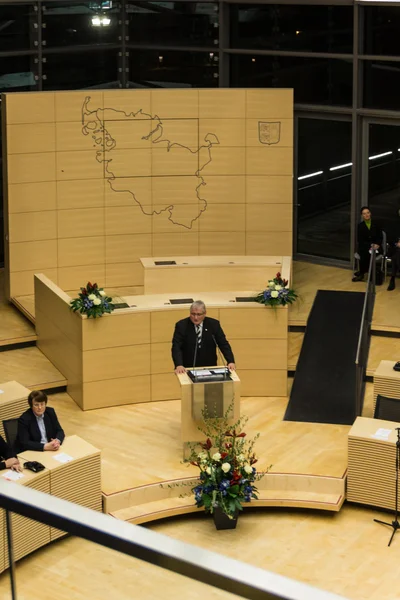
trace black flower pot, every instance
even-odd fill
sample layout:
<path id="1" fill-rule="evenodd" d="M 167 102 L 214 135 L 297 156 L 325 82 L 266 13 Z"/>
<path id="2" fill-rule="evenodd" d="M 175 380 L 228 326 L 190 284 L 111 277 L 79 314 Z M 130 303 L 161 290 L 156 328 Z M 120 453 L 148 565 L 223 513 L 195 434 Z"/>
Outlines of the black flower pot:
<path id="1" fill-rule="evenodd" d="M 238 518 L 238 509 L 234 514 L 233 518 L 229 518 L 223 511 L 220 507 L 215 507 L 213 513 L 213 517 L 215 526 L 217 530 L 230 529 L 235 529 L 237 524 Z"/>

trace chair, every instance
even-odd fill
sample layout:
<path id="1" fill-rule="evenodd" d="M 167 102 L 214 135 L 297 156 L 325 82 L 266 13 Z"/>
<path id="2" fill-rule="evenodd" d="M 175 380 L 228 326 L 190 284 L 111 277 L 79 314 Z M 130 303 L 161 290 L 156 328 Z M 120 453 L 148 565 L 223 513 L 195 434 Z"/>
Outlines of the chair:
<path id="1" fill-rule="evenodd" d="M 375 409 L 374 414 L 374 418 L 379 419 L 393 421 L 400 423 L 400 399 L 389 398 L 379 395 L 377 397 Z"/>
<path id="2" fill-rule="evenodd" d="M 17 434 L 18 432 L 18 418 L 3 420 L 3 424 L 6 440 L 9 446 L 13 451 L 18 452 Z"/>
<path id="3" fill-rule="evenodd" d="M 376 253 L 376 265 L 380 264 L 380 270 L 382 271 L 384 279 L 382 280 L 384 281 L 386 280 L 387 272 L 387 261 L 389 260 L 387 254 L 388 252 L 387 235 L 385 231 L 382 231 L 382 243 L 381 245 L 382 249 L 382 253 Z M 354 255 L 354 261 L 353 270 L 358 272 L 359 268 L 358 266 L 359 264 L 360 256 L 357 251 Z"/>

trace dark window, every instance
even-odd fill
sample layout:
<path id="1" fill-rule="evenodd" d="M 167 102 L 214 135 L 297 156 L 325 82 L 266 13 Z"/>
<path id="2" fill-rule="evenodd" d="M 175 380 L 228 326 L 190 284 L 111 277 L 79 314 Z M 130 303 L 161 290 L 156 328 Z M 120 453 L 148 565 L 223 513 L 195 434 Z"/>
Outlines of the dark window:
<path id="1" fill-rule="evenodd" d="M 231 87 L 261 87 L 294 88 L 294 98 L 296 103 L 305 103 L 350 106 L 352 102 L 352 61 L 334 59 L 270 56 L 232 55 L 231 60 Z"/>
<path id="2" fill-rule="evenodd" d="M 43 30 L 43 38 L 47 47 L 60 47 L 82 45 L 99 45 L 109 43 L 118 43 L 120 25 L 119 6 L 117 2 L 99 2 L 82 2 L 78 4 L 71 2 L 58 2 L 54 4 L 47 4 L 43 16 L 43 22 L 46 26 Z"/>
<path id="3" fill-rule="evenodd" d="M 399 110 L 399 105 L 400 73 L 400 62 L 368 61 L 364 61 L 364 106 L 368 108 L 375 108 Z"/>
<path id="4" fill-rule="evenodd" d="M 129 16 L 129 38 L 131 43 L 136 44 L 141 43 L 159 45 L 205 46 L 212 47 L 218 45 L 218 4 L 201 2 L 133 2 L 126 5 Z"/>
<path id="5" fill-rule="evenodd" d="M 4 92 L 15 91 L 28 91 L 36 89 L 36 84 L 35 77 L 37 66 L 34 62 L 34 58 L 30 56 L 12 56 L 10 57 L 0 57 L 0 90 Z"/>
<path id="6" fill-rule="evenodd" d="M 235 48 L 241 48 L 300 51 L 352 53 L 353 33 L 353 8 L 349 6 L 256 5 L 231 5 L 231 45 Z"/>
<path id="7" fill-rule="evenodd" d="M 43 85 L 43 90 L 60 90 L 90 88 L 119 88 L 118 58 L 118 51 L 108 50 L 80 53 L 52 53 L 46 55 L 46 62 L 43 66 L 43 71 L 46 76 Z"/>
<path id="8" fill-rule="evenodd" d="M 400 220 L 399 216 L 400 202 L 400 127 L 392 125 L 369 124 L 368 172 L 368 202 L 374 217 L 387 234 L 389 242 L 394 242 L 400 235 Z"/>
<path id="9" fill-rule="evenodd" d="M 349 260 L 350 238 L 351 174 L 351 122 L 305 118 L 299 118 L 298 131 L 298 165 L 297 196 L 297 252 L 336 259 Z"/>
<path id="10" fill-rule="evenodd" d="M 218 69 L 217 54 L 210 52 L 197 52 L 142 50 L 130 50 L 130 80 L 129 87 L 218 87 Z"/>
<path id="11" fill-rule="evenodd" d="M 0 5 L 0 51 L 28 50 L 35 48 L 34 43 L 37 39 L 37 30 L 34 26 L 37 21 L 37 14 L 32 5 L 17 5 Z"/>
<path id="12" fill-rule="evenodd" d="M 399 55 L 399 46 L 398 41 L 400 33 L 400 14 L 399 7 L 385 6 L 386 7 L 370 6 L 364 8 L 365 14 L 364 54 L 389 55 Z"/>

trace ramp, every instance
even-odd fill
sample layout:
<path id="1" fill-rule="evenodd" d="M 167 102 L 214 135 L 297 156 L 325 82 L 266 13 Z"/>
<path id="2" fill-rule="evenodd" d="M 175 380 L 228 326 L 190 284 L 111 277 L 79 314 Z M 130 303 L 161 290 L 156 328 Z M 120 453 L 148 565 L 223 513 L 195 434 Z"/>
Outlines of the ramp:
<path id="1" fill-rule="evenodd" d="M 356 374 L 355 361 L 365 293 L 325 291 L 319 290 L 317 294 L 307 322 L 307 326 L 297 366 L 293 385 L 284 420 L 340 424 L 353 424 L 356 417 Z"/>

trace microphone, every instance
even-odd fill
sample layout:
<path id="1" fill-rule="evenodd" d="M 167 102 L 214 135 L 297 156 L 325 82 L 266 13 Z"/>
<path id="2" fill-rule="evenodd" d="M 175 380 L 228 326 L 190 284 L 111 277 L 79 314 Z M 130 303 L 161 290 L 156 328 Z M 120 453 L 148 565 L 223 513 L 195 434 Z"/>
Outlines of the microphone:
<path id="1" fill-rule="evenodd" d="M 196 325 L 195 327 L 195 334 L 196 340 L 194 354 L 193 365 L 192 369 L 194 372 L 195 383 L 196 381 L 197 383 L 197 375 L 195 371 L 196 362 L 197 358 L 198 346 L 198 336 L 196 330 Z"/>
<path id="2" fill-rule="evenodd" d="M 215 338 L 214 334 L 211 334 L 213 340 L 215 344 L 217 351 L 222 362 L 224 365 L 225 360 Z M 224 380 L 228 378 L 228 372 L 229 370 L 225 364 L 224 376 Z"/>

